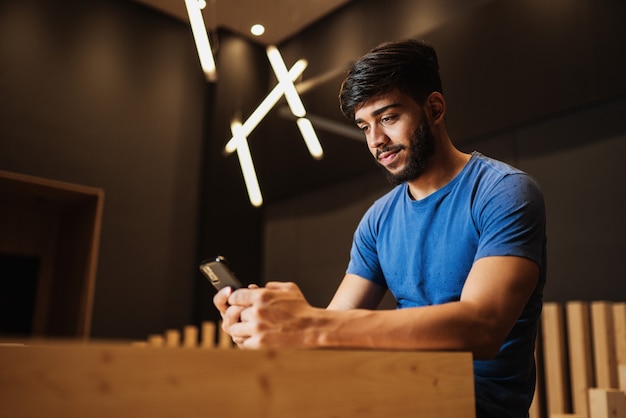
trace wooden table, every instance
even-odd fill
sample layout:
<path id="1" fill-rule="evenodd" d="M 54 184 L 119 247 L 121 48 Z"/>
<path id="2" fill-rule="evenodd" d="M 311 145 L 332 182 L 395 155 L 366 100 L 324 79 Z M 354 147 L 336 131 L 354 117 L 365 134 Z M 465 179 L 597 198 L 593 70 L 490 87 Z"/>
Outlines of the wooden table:
<path id="1" fill-rule="evenodd" d="M 21 346 L 0 345 L 0 417 L 21 418 L 172 417 L 192 418 L 197 417 L 232 418 L 255 417 L 288 418 L 328 418 L 475 417 L 472 359 L 470 353 L 330 350 L 268 351 L 135 347 L 129 344 L 109 343 L 72 343 L 28 344 Z"/>

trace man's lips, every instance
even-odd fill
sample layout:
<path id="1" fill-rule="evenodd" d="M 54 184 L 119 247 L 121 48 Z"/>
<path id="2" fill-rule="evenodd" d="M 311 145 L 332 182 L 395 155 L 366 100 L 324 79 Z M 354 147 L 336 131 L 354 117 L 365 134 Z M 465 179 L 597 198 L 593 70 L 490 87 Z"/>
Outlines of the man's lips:
<path id="1" fill-rule="evenodd" d="M 381 164 L 385 165 L 394 159 L 395 155 L 403 149 L 405 148 L 400 145 L 395 145 L 397 146 L 386 147 L 382 149 L 377 150 L 376 154 L 376 158 Z"/>

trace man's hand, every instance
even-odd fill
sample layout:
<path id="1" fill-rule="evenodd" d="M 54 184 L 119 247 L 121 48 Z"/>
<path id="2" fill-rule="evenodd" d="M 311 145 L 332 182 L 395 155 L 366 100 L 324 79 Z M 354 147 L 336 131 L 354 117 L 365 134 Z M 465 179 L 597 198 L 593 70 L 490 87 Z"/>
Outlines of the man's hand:
<path id="1" fill-rule="evenodd" d="M 232 337 L 234 342 L 241 348 L 274 348 L 278 347 L 299 348 L 315 347 L 315 327 L 312 326 L 324 315 L 325 310 L 313 307 L 307 302 L 299 288 L 294 283 L 270 282 L 263 288 L 253 287 L 235 291 L 224 289 L 214 296 L 214 303 L 221 313 L 223 319 L 222 328 Z"/>

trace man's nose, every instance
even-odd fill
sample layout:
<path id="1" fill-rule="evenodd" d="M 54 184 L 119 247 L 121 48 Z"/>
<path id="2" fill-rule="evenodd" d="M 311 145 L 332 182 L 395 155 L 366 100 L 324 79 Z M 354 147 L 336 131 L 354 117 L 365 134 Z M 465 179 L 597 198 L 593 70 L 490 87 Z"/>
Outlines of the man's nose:
<path id="1" fill-rule="evenodd" d="M 371 127 L 369 134 L 366 139 L 369 147 L 374 149 L 385 145 L 389 140 L 389 139 L 383 129 Z"/>

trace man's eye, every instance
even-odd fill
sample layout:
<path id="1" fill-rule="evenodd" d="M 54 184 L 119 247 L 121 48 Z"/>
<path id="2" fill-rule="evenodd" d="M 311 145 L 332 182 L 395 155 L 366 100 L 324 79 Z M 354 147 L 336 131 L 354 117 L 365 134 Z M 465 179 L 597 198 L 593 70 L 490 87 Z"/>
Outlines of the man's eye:
<path id="1" fill-rule="evenodd" d="M 386 123 L 390 123 L 394 121 L 397 117 L 396 115 L 388 115 L 381 118 L 381 122 L 384 124 Z"/>
<path id="2" fill-rule="evenodd" d="M 360 126 L 359 128 L 363 133 L 367 132 L 368 128 L 368 126 L 364 125 L 365 126 Z"/>

